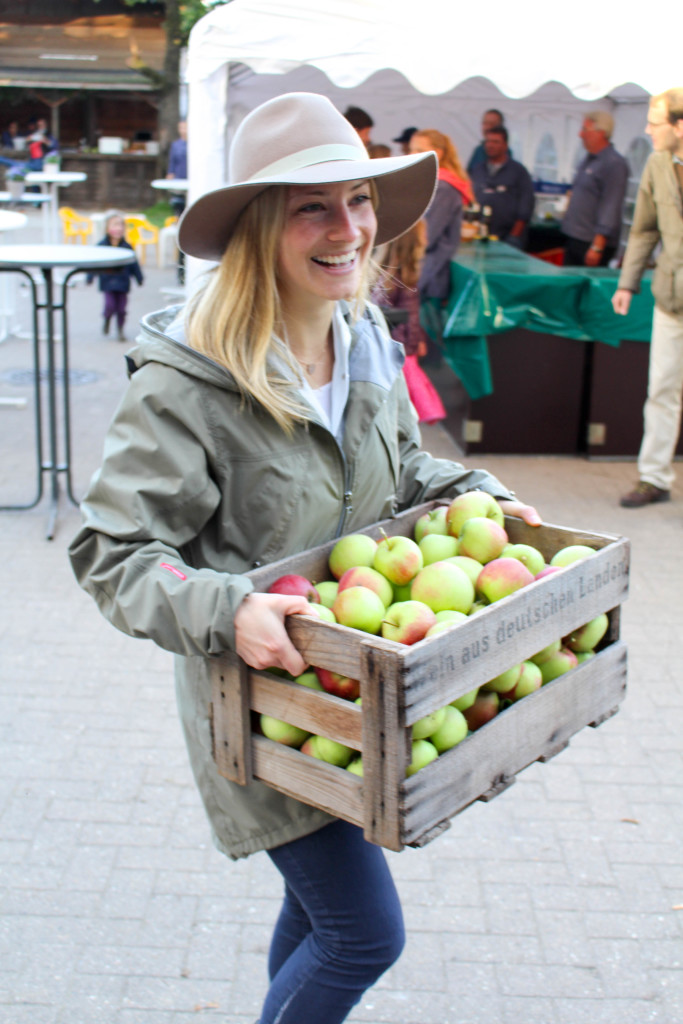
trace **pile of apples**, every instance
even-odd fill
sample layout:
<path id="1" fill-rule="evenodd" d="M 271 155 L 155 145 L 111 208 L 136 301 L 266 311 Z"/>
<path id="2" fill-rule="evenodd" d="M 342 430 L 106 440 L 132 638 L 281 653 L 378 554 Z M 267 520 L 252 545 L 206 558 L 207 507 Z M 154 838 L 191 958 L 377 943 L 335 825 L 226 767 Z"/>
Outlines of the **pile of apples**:
<path id="1" fill-rule="evenodd" d="M 272 583 L 268 592 L 303 595 L 316 606 L 319 616 L 330 621 L 407 645 L 453 627 L 478 611 L 533 582 L 594 554 L 593 548 L 576 544 L 557 550 L 548 565 L 540 551 L 531 545 L 510 543 L 504 527 L 504 514 L 497 501 L 484 491 L 469 491 L 422 515 L 415 523 L 413 538 L 399 535 L 377 541 L 365 534 L 350 534 L 340 538 L 331 550 L 328 565 L 333 578 L 315 583 L 297 574 L 284 575 Z M 607 614 L 601 614 L 583 626 L 413 725 L 412 730 L 412 758 L 406 774 L 413 774 L 494 717 L 498 712 L 593 656 L 609 625 Z M 300 749 L 305 753 L 362 775 L 362 761 L 359 752 L 323 736 L 314 735 L 266 715 L 260 715 L 260 727 L 266 737 Z M 294 680 L 303 685 L 359 702 L 360 682 L 316 666 Z"/>

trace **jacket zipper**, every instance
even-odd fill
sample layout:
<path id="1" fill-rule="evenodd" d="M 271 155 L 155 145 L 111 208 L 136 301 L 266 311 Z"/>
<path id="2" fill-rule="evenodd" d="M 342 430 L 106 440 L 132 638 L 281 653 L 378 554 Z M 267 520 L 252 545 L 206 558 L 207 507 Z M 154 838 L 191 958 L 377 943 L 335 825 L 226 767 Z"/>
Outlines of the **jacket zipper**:
<path id="1" fill-rule="evenodd" d="M 353 496 L 352 488 L 351 471 L 345 456 L 341 448 L 338 446 L 344 469 L 344 486 L 343 505 L 335 536 L 335 538 L 342 536 L 347 517 L 353 510 L 352 500 Z"/>

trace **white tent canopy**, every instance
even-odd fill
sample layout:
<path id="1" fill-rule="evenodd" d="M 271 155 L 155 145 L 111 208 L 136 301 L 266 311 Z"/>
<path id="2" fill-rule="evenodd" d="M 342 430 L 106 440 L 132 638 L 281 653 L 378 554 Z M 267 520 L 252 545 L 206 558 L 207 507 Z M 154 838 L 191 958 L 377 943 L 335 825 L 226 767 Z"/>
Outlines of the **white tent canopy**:
<path id="1" fill-rule="evenodd" d="M 616 118 L 615 144 L 623 153 L 643 130 L 648 96 L 676 84 L 678 45 L 672 0 L 663 5 L 671 8 L 670 31 L 665 31 L 662 6 L 658 9 L 657 32 L 629 17 L 623 4 L 607 0 L 573 0 L 573 4 L 544 8 L 538 2 L 491 0 L 483 7 L 441 0 L 299 0 L 235 0 L 200 19 L 191 35 L 187 61 L 190 200 L 227 181 L 227 146 L 233 131 L 247 112 L 266 99 L 285 91 L 306 90 L 325 93 L 342 110 L 351 103 L 367 109 L 375 122 L 372 141 L 389 143 L 405 126 L 436 127 L 452 136 L 464 160 L 478 140 L 481 112 L 492 105 L 504 111 L 514 154 L 533 172 L 546 143 L 553 178 L 568 181 L 578 150 L 577 132 L 588 108 L 599 106 L 613 111 Z"/>

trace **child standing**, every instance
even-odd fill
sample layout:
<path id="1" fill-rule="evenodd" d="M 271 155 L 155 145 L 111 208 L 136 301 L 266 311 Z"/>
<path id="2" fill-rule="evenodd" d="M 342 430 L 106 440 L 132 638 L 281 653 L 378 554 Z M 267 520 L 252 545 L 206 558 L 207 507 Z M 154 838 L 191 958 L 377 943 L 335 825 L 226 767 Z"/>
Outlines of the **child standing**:
<path id="1" fill-rule="evenodd" d="M 119 267 L 96 272 L 90 272 L 87 276 L 87 283 L 91 284 L 96 275 L 99 279 L 99 290 L 104 293 L 105 298 L 103 314 L 103 334 L 108 336 L 112 318 L 116 317 L 119 341 L 125 341 L 124 327 L 131 276 L 135 277 L 140 286 L 143 282 L 143 275 L 137 259 L 133 262 Z M 107 218 L 105 226 L 105 236 L 97 245 L 122 247 L 132 250 L 132 246 L 124 238 L 125 226 L 124 219 L 120 214 L 114 213 Z"/>
<path id="2" fill-rule="evenodd" d="M 446 418 L 446 412 L 437 391 L 419 364 L 418 358 L 427 352 L 427 336 L 420 322 L 420 297 L 417 287 L 426 246 L 426 227 L 424 221 L 419 221 L 411 229 L 389 244 L 378 257 L 385 273 L 384 279 L 373 291 L 372 299 L 381 306 L 406 310 L 407 320 L 392 327 L 390 331 L 393 338 L 403 344 L 406 355 L 404 366 L 404 374 L 410 398 L 418 414 L 420 422 L 433 422 Z"/>

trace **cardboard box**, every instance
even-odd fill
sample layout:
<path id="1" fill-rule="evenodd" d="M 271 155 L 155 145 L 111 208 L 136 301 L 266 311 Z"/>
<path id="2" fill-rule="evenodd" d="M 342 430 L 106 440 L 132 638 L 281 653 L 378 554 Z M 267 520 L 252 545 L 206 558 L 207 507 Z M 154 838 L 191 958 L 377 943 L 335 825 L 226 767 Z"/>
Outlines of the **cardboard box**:
<path id="1" fill-rule="evenodd" d="M 514 518 L 505 520 L 511 542 L 538 546 L 548 561 L 559 548 L 580 542 L 596 549 L 594 555 L 530 585 L 442 633 L 409 647 L 334 624 L 295 615 L 288 619 L 288 632 L 307 662 L 360 680 L 362 706 L 250 668 L 232 653 L 212 661 L 214 756 L 221 775 L 246 785 L 252 778 L 363 827 L 366 839 L 393 850 L 423 845 L 446 828 L 451 818 L 477 799 L 489 799 L 508 786 L 519 771 L 536 760 L 544 761 L 565 747 L 573 734 L 588 725 L 597 725 L 616 711 L 626 688 L 626 648 L 619 638 L 619 607 L 628 593 L 630 545 L 626 539 L 545 524 L 535 529 Z M 408 779 L 405 775 L 410 759 L 411 727 L 417 720 L 485 682 L 601 613 L 608 611 L 611 625 L 596 656 L 499 713 L 493 720 Z M 363 753 L 363 778 L 272 741 L 252 730 L 252 712 L 265 713 L 344 743 Z M 282 574 L 294 572 L 316 581 L 331 577 L 326 562 L 334 541 L 249 573 L 257 590 L 263 591 Z M 364 530 L 378 540 L 382 533 L 411 535 L 417 517 L 435 504 L 431 502 Z"/>

